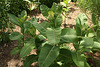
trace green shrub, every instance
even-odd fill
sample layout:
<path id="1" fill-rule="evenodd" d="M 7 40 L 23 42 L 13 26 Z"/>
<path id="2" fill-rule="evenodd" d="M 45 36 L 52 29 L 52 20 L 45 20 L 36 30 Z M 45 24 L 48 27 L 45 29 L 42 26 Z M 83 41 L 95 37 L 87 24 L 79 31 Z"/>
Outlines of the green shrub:
<path id="1" fill-rule="evenodd" d="M 81 9 L 85 11 L 89 10 L 93 13 L 99 17 L 100 17 L 100 1 L 98 0 L 77 0 L 79 1 L 79 5 Z"/>
<path id="2" fill-rule="evenodd" d="M 7 0 L 0 0 L 0 45 L 2 43 L 6 43 L 9 39 L 7 35 L 8 35 L 8 32 L 5 32 L 6 28 L 8 28 L 9 22 L 7 15 L 7 11 L 9 10 L 9 6 L 7 2 Z"/>
<path id="3" fill-rule="evenodd" d="M 28 3 L 22 0 L 8 0 L 8 2 L 10 6 L 9 7 L 9 11 L 8 12 L 13 14 L 16 15 L 20 14 L 22 12 L 20 11 L 27 10 L 28 10 L 28 4 L 27 6 Z"/>

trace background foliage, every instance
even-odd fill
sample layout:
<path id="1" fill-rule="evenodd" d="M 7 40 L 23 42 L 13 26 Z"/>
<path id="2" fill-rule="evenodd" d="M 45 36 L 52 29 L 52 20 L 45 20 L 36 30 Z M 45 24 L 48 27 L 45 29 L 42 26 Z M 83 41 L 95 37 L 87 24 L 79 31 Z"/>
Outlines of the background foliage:
<path id="1" fill-rule="evenodd" d="M 36 0 L 40 2 L 40 4 L 43 4 L 49 7 L 50 8 L 52 6 L 53 2 L 59 3 L 61 1 L 59 0 Z"/>
<path id="2" fill-rule="evenodd" d="M 100 1 L 98 0 L 77 0 L 79 1 L 79 5 L 82 10 L 86 12 L 87 11 L 89 10 L 90 11 L 99 17 L 100 17 Z"/>

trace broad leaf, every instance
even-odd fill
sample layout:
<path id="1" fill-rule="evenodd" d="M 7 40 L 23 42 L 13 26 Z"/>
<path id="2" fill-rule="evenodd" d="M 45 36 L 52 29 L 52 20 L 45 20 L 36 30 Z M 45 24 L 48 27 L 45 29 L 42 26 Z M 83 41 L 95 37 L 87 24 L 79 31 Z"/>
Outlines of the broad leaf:
<path id="1" fill-rule="evenodd" d="M 96 48 L 100 49 L 100 43 L 98 42 L 94 42 L 94 43 L 93 47 Z"/>
<path id="2" fill-rule="evenodd" d="M 55 26 L 56 28 L 61 26 L 63 20 L 61 15 L 58 15 L 55 20 Z"/>
<path id="3" fill-rule="evenodd" d="M 11 55 L 14 55 L 20 52 L 21 49 L 19 47 L 15 47 L 11 52 Z"/>
<path id="4" fill-rule="evenodd" d="M 25 41 L 24 46 L 21 51 L 20 54 L 20 56 L 21 58 L 27 56 L 35 47 L 35 40 L 34 39 L 30 39 L 30 41 Z"/>
<path id="5" fill-rule="evenodd" d="M 77 40 L 76 31 L 74 29 L 68 28 L 64 28 L 63 30 L 62 28 L 61 39 L 64 43 L 65 42 L 73 43 L 74 42 Z"/>
<path id="6" fill-rule="evenodd" d="M 90 46 L 94 44 L 93 39 L 94 38 L 85 37 L 81 39 L 85 40 L 84 41 L 84 45 L 86 46 Z"/>
<path id="7" fill-rule="evenodd" d="M 61 37 L 61 28 L 55 28 L 57 29 L 51 28 L 47 28 L 46 33 L 48 39 L 51 44 L 56 44 L 60 42 L 60 37 L 61 39 L 60 35 Z"/>
<path id="8" fill-rule="evenodd" d="M 80 53 L 80 52 L 73 51 L 72 54 L 72 58 L 75 64 L 79 67 L 90 67 L 86 60 L 86 59 L 85 55 Z"/>
<path id="9" fill-rule="evenodd" d="M 48 11 L 50 11 L 50 9 L 45 5 L 41 5 L 40 7 L 41 13 L 42 11 L 43 16 L 47 18 L 48 16 Z"/>
<path id="10" fill-rule="evenodd" d="M 63 61 L 64 62 L 68 63 L 69 62 L 72 60 L 71 51 L 67 49 L 60 49 L 60 53 L 58 59 Z"/>
<path id="11" fill-rule="evenodd" d="M 37 56 L 35 55 L 29 55 L 25 60 L 23 66 L 24 67 L 30 67 L 30 66 L 32 63 L 37 61 Z"/>
<path id="12" fill-rule="evenodd" d="M 58 56 L 59 54 L 59 47 L 48 45 L 44 45 L 41 50 L 40 53 L 38 61 L 39 63 L 39 67 L 49 67 Z"/>
<path id="13" fill-rule="evenodd" d="M 10 34 L 9 38 L 11 39 L 9 40 L 19 40 L 24 36 L 22 35 L 18 32 L 12 32 L 14 33 Z"/>
<path id="14" fill-rule="evenodd" d="M 21 28 L 20 22 L 19 24 L 19 20 L 15 15 L 11 14 L 8 14 L 8 16 L 12 22 L 13 23 L 16 25 L 20 26 Z"/>
<path id="15" fill-rule="evenodd" d="M 38 24 L 36 19 L 32 19 L 31 23 L 32 23 L 37 30 L 43 35 L 45 36 L 46 34 L 46 29 L 49 25 L 49 23 L 45 21 L 42 23 Z"/>

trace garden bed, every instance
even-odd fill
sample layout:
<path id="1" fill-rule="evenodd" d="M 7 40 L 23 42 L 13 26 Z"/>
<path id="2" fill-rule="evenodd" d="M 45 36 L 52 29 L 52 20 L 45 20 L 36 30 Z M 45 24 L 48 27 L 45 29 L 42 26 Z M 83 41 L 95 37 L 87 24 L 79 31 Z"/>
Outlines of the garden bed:
<path id="1" fill-rule="evenodd" d="M 12 41 L 14 42 L 7 43 L 3 45 L 0 45 L 0 67 L 22 67 L 23 66 L 23 62 L 20 58 L 19 55 L 15 55 L 11 56 L 10 53 L 13 48 L 17 46 L 17 41 Z M 71 3 L 72 6 L 71 7 L 70 13 L 66 16 L 66 18 L 63 22 L 61 27 L 64 28 L 71 28 L 75 29 L 76 21 L 77 16 L 81 13 L 82 13 L 80 9 L 78 9 L 80 8 L 76 6 L 75 3 Z M 42 15 L 41 13 L 36 11 L 33 11 L 29 13 L 29 16 L 31 16 L 31 18 L 36 16 L 38 19 L 38 23 L 40 23 L 44 21 L 45 20 L 46 20 Z M 87 61 L 89 62 L 87 63 L 92 63 L 93 65 L 93 67 L 100 67 L 100 66 L 96 66 L 95 63 L 96 62 L 92 59 L 90 57 Z M 91 55 L 93 56 L 93 57 L 100 61 L 100 53 L 96 53 Z M 16 31 L 20 32 L 20 29 L 17 25 L 15 30 L 14 28 L 14 31 Z M 38 67 L 37 61 L 36 63 L 33 63 L 32 66 L 34 67 Z M 34 50 L 30 53 L 35 54 L 35 50 Z M 37 30 L 37 35 L 39 33 Z"/>

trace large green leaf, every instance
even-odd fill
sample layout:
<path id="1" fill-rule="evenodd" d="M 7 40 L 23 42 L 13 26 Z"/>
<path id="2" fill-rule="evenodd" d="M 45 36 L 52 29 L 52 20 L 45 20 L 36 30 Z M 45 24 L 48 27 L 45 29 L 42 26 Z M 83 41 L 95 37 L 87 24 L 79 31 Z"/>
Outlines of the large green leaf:
<path id="1" fill-rule="evenodd" d="M 79 67 L 90 67 L 86 60 L 86 59 L 85 55 L 80 53 L 80 52 L 73 51 L 72 54 L 72 58 L 75 64 Z"/>
<path id="2" fill-rule="evenodd" d="M 39 67 L 49 67 L 58 56 L 59 54 L 59 47 L 48 45 L 44 45 L 41 50 L 40 53 L 38 61 L 39 63 Z"/>
<path id="3" fill-rule="evenodd" d="M 17 16 L 19 17 L 16 17 L 16 16 L 12 14 L 8 14 L 8 16 L 10 19 L 14 24 L 19 26 L 22 27 L 23 23 L 26 21 L 27 17 L 27 13 L 24 9 L 21 13 L 22 14 Z"/>
<path id="4" fill-rule="evenodd" d="M 58 15 L 55 20 L 55 27 L 60 27 L 62 23 L 63 20 L 61 15 Z"/>
<path id="5" fill-rule="evenodd" d="M 100 43 L 92 40 L 94 39 L 92 38 L 86 37 L 85 36 L 81 42 L 80 42 L 82 46 L 83 46 L 87 48 L 96 48 L 100 49 Z"/>
<path id="6" fill-rule="evenodd" d="M 21 51 L 20 54 L 20 56 L 21 58 L 27 56 L 35 47 L 35 40 L 34 39 L 30 39 L 30 41 L 25 41 L 24 46 Z"/>
<path id="7" fill-rule="evenodd" d="M 20 52 L 21 49 L 19 47 L 15 47 L 11 52 L 11 55 L 14 55 Z"/>
<path id="8" fill-rule="evenodd" d="M 77 35 L 81 36 L 81 35 L 85 34 L 83 32 L 84 30 L 85 32 L 88 27 L 88 23 L 87 18 L 85 14 L 80 14 L 77 16 L 76 23 L 76 29 Z"/>
<path id="9" fill-rule="evenodd" d="M 42 23 L 38 24 L 36 19 L 32 19 L 31 23 L 32 23 L 37 30 L 43 35 L 46 35 L 46 29 L 49 25 L 49 23 L 45 21 Z"/>
<path id="10" fill-rule="evenodd" d="M 55 28 L 57 29 L 51 28 L 47 28 L 46 33 L 48 39 L 51 44 L 56 44 L 60 42 L 61 34 L 61 28 Z"/>
<path id="11" fill-rule="evenodd" d="M 8 16 L 12 22 L 16 25 L 20 26 L 21 28 L 20 22 L 19 24 L 19 20 L 15 15 L 11 14 L 8 14 Z"/>
<path id="12" fill-rule="evenodd" d="M 67 49 L 60 49 L 60 53 L 58 59 L 59 60 L 61 60 L 66 63 L 70 62 L 72 60 L 71 51 Z"/>
<path id="13" fill-rule="evenodd" d="M 86 47 L 91 46 L 94 44 L 93 38 L 85 37 L 81 39 L 85 40 L 84 41 L 84 45 L 82 46 L 88 46 Z"/>
<path id="14" fill-rule="evenodd" d="M 37 61 L 37 56 L 35 55 L 29 55 L 25 60 L 23 66 L 24 67 L 30 67 L 30 66 L 32 63 Z"/>
<path id="15" fill-rule="evenodd" d="M 73 43 L 74 42 L 77 40 L 76 31 L 74 29 L 68 28 L 64 28 L 63 30 L 62 28 L 61 39 L 64 43 L 65 42 Z"/>
<path id="16" fill-rule="evenodd" d="M 42 11 L 43 16 L 47 18 L 48 16 L 48 11 L 50 11 L 50 9 L 45 5 L 41 5 L 40 7 L 41 13 Z"/>
<path id="17" fill-rule="evenodd" d="M 18 32 L 12 32 L 14 33 L 10 34 L 9 38 L 11 39 L 9 40 L 19 40 L 24 36 L 22 35 Z"/>
<path id="18" fill-rule="evenodd" d="M 94 42 L 94 43 L 93 47 L 96 48 L 100 49 L 100 43 L 98 42 Z"/>

